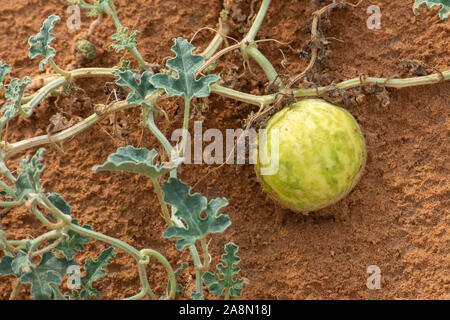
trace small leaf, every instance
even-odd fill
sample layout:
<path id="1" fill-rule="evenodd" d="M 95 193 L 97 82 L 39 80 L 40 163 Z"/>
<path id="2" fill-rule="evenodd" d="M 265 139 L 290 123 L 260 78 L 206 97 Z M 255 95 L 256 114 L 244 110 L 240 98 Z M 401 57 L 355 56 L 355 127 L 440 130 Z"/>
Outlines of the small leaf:
<path id="1" fill-rule="evenodd" d="M 174 271 L 176 281 L 180 277 L 182 273 L 186 268 L 189 265 L 185 262 L 182 262 L 179 268 Z M 184 288 L 180 283 L 176 282 L 176 288 L 175 297 L 178 297 L 182 295 Z M 166 289 L 166 296 L 169 296 L 171 289 L 171 283 L 169 279 Z"/>
<path id="2" fill-rule="evenodd" d="M 198 292 L 195 292 L 191 293 L 191 299 L 194 300 L 204 300 L 204 295 L 202 293 Z"/>
<path id="3" fill-rule="evenodd" d="M 118 53 L 123 50 L 132 48 L 136 46 L 137 42 L 135 38 L 138 33 L 138 30 L 134 30 L 129 33 L 131 34 L 128 34 L 129 29 L 126 27 L 124 27 L 120 29 L 119 28 L 118 32 L 112 35 L 112 39 L 116 42 L 109 47 L 113 48 Z"/>
<path id="4" fill-rule="evenodd" d="M 110 264 L 110 260 L 114 257 L 115 251 L 114 247 L 110 247 L 102 251 L 96 262 L 92 258 L 88 258 L 85 262 L 84 268 L 86 273 L 81 279 L 81 283 L 83 288 L 80 294 L 80 298 L 87 300 L 94 296 L 98 298 L 99 296 L 99 292 L 91 286 L 93 283 L 105 277 L 107 272 L 102 268 Z"/>
<path id="5" fill-rule="evenodd" d="M 242 279 L 233 279 L 235 275 L 239 274 L 240 268 L 238 267 L 233 267 L 240 262 L 240 258 L 236 254 L 239 248 L 238 246 L 231 242 L 229 242 L 225 247 L 225 253 L 222 257 L 222 261 L 226 264 L 219 263 L 217 266 L 220 275 L 222 275 L 222 279 L 219 275 L 209 272 L 205 272 L 202 278 L 204 282 L 209 288 L 210 291 L 217 297 L 221 296 L 225 290 L 229 290 L 230 296 L 241 296 L 243 286 L 244 282 Z"/>
<path id="6" fill-rule="evenodd" d="M 132 91 L 127 97 L 127 102 L 130 104 L 134 104 L 138 106 L 145 104 L 150 107 L 150 102 L 147 100 L 145 100 L 146 96 L 153 93 L 158 90 L 150 83 L 150 80 L 152 73 L 148 71 L 145 72 L 140 76 L 138 84 L 133 72 L 131 70 L 127 70 L 123 72 L 117 70 L 112 73 L 120 79 L 116 81 L 117 85 L 130 88 Z"/>
<path id="7" fill-rule="evenodd" d="M 88 3 L 83 0 L 76 0 L 78 1 L 72 0 L 67 0 L 71 3 L 77 4 L 80 8 L 84 9 L 88 9 L 90 10 L 87 15 L 88 16 L 93 16 L 101 14 L 104 10 L 102 6 L 102 4 L 113 1 L 111 0 L 95 0 L 93 5 L 92 5 Z"/>
<path id="8" fill-rule="evenodd" d="M 190 187 L 179 180 L 175 178 L 170 178 L 168 182 L 164 182 L 162 189 L 164 193 L 164 200 L 169 204 L 177 207 L 176 217 L 184 221 L 187 228 L 174 226 L 169 227 L 164 233 L 164 238 L 180 238 L 176 243 L 176 248 L 180 250 L 189 245 L 193 245 L 197 239 L 203 239 L 208 233 L 221 233 L 231 224 L 229 216 L 224 214 L 218 215 L 218 212 L 224 207 L 228 205 L 228 201 L 224 198 L 219 198 L 212 200 L 208 203 L 206 198 L 197 193 L 192 195 L 190 193 Z M 200 216 L 204 212 L 206 217 Z"/>
<path id="9" fill-rule="evenodd" d="M 42 156 L 45 150 L 44 148 L 40 148 L 32 158 L 30 162 L 28 157 L 21 160 L 20 165 L 22 171 L 19 176 L 16 182 L 16 196 L 18 200 L 22 200 L 26 194 L 31 193 L 29 192 L 40 194 L 43 190 L 40 185 L 40 174 L 44 171 L 44 166 L 42 162 L 43 157 Z"/>
<path id="10" fill-rule="evenodd" d="M 60 285 L 62 281 L 61 277 L 54 271 L 48 270 L 43 272 L 39 273 L 33 271 L 24 275 L 20 278 L 21 282 L 31 284 L 31 293 L 35 299 L 40 300 L 46 300 L 51 299 L 53 292 L 51 285 L 52 284 Z"/>
<path id="11" fill-rule="evenodd" d="M 55 193 L 50 193 L 47 198 L 56 208 L 64 214 L 70 216 L 71 214 L 71 208 L 63 198 L 59 194 Z"/>
<path id="12" fill-rule="evenodd" d="M 415 0 L 415 2 L 413 8 L 414 14 L 417 15 L 419 11 L 420 5 L 421 7 L 424 3 L 425 4 L 430 8 L 434 7 L 435 6 L 441 6 L 441 8 L 439 12 L 439 17 L 443 20 L 448 18 L 450 14 L 450 0 Z"/>
<path id="13" fill-rule="evenodd" d="M 7 256 L 7 255 L 0 259 L 0 276 L 13 275 L 19 277 L 24 271 L 28 273 L 31 267 L 32 267 L 32 263 L 28 259 L 28 254 L 24 251 L 20 251 L 14 256 Z"/>
<path id="14" fill-rule="evenodd" d="M 4 105 L 0 110 L 2 112 L 2 116 L 1 121 L 7 121 L 15 117 L 19 112 L 19 107 L 24 93 L 27 86 L 32 83 L 32 79 L 27 76 L 25 76 L 23 80 L 16 78 L 12 79 L 9 84 L 5 93 L 5 97 L 7 101 Z"/>
<path id="15" fill-rule="evenodd" d="M 24 272 L 29 272 L 30 268 L 34 265 L 29 261 L 28 256 L 28 254 L 22 251 L 21 250 L 14 258 L 11 262 L 11 266 L 13 273 L 14 274 L 18 277 Z"/>
<path id="16" fill-rule="evenodd" d="M 6 75 L 12 71 L 12 69 L 9 65 L 5 64 L 3 65 L 0 59 L 0 86 L 1 86 L 4 79 Z"/>
<path id="17" fill-rule="evenodd" d="M 49 61 L 52 58 L 56 55 L 56 50 L 49 45 L 55 39 L 55 35 L 52 32 L 54 25 L 57 21 L 60 21 L 60 17 L 57 15 L 51 15 L 45 20 L 41 29 L 39 33 L 35 36 L 30 37 L 28 43 L 30 44 L 29 57 L 31 60 L 38 56 L 44 56 L 44 58 L 39 64 L 40 70 L 44 70 L 44 67 Z"/>
<path id="18" fill-rule="evenodd" d="M 220 77 L 216 75 L 211 75 L 203 76 L 198 80 L 195 79 L 195 74 L 203 64 L 205 61 L 203 57 L 192 53 L 195 47 L 186 40 L 180 37 L 174 40 L 174 45 L 171 50 L 176 54 L 176 57 L 167 61 L 166 65 L 173 70 L 177 72 L 178 78 L 173 77 L 166 74 L 157 74 L 152 77 L 151 81 L 155 87 L 164 89 L 169 96 L 180 96 L 184 95 L 185 99 L 190 100 L 194 97 L 206 97 L 210 95 L 210 85 L 220 79 Z"/>
<path id="19" fill-rule="evenodd" d="M 72 260 L 67 260 L 63 258 L 59 258 L 50 252 L 43 253 L 39 266 L 31 268 L 30 272 L 23 274 L 20 278 L 20 282 L 31 284 L 31 293 L 35 299 L 51 299 L 53 292 L 51 284 L 61 285 L 62 277 L 66 275 L 68 267 L 72 265 L 76 265 L 76 262 Z"/>
<path id="20" fill-rule="evenodd" d="M 123 57 L 120 58 L 120 63 L 119 70 L 122 72 L 124 72 L 128 70 L 131 70 L 131 62 L 128 60 L 127 60 Z"/>
<path id="21" fill-rule="evenodd" d="M 15 275 L 14 271 L 12 269 L 12 263 L 15 257 L 5 256 L 0 259 L 0 276 L 13 275 Z"/>
<path id="22" fill-rule="evenodd" d="M 153 162 L 158 153 L 154 150 L 149 151 L 147 148 L 135 148 L 131 145 L 130 146 L 118 148 L 117 152 L 109 156 L 107 161 L 103 164 L 93 168 L 93 172 L 96 173 L 99 171 L 124 171 L 142 174 L 153 179 L 154 179 L 176 168 L 181 163 L 175 163 L 159 165 L 155 165 Z"/>

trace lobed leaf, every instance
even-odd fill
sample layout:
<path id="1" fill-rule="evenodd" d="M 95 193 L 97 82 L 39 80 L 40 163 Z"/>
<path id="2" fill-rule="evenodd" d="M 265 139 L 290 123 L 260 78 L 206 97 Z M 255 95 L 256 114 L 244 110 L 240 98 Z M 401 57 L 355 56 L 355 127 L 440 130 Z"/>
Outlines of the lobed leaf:
<path id="1" fill-rule="evenodd" d="M 5 64 L 3 65 L 0 59 L 0 86 L 1 86 L 4 79 L 6 75 L 12 71 L 12 69 L 9 65 Z"/>
<path id="2" fill-rule="evenodd" d="M 101 14 L 104 11 L 101 5 L 107 2 L 111 2 L 111 0 L 95 0 L 93 5 L 92 5 L 88 3 L 83 0 L 76 0 L 78 1 L 73 0 L 69 0 L 70 4 L 71 3 L 77 4 L 80 8 L 84 9 L 88 9 L 90 10 L 87 15 L 88 16 L 93 16 Z"/>
<path id="3" fill-rule="evenodd" d="M 224 198 L 213 199 L 208 204 L 206 198 L 197 193 L 192 195 L 190 193 L 190 187 L 179 180 L 175 178 L 170 178 L 168 182 L 164 182 L 162 187 L 165 202 L 176 207 L 177 210 L 175 215 L 186 223 L 186 227 L 170 226 L 163 234 L 165 238 L 179 238 L 176 243 L 176 248 L 180 250 L 189 245 L 193 245 L 196 240 L 204 238 L 208 233 L 222 233 L 231 223 L 228 215 L 218 214 L 221 209 L 228 205 L 228 201 Z M 200 216 L 203 212 L 207 215 L 204 217 Z"/>
<path id="4" fill-rule="evenodd" d="M 20 276 L 24 270 L 30 270 L 32 265 L 28 258 L 27 253 L 23 251 L 19 251 L 15 256 L 4 256 L 0 261 L 0 276 L 13 275 L 17 277 L 21 277 Z"/>
<path id="5" fill-rule="evenodd" d="M 109 47 L 113 48 L 118 53 L 123 50 L 135 47 L 137 44 L 137 42 L 135 38 L 139 32 L 136 30 L 131 31 L 128 35 L 129 29 L 126 27 L 122 27 L 118 32 L 112 35 L 112 39 L 116 42 Z"/>
<path id="6" fill-rule="evenodd" d="M 47 197 L 50 202 L 60 211 L 64 214 L 70 216 L 71 214 L 71 208 L 67 203 L 62 197 L 62 196 L 56 193 L 50 193 Z"/>
<path id="7" fill-rule="evenodd" d="M 450 0 L 415 0 L 415 2 L 413 8 L 414 14 L 417 15 L 419 11 L 419 8 L 424 4 L 425 4 L 430 8 L 434 7 L 435 6 L 441 6 L 441 8 L 439 12 L 439 17 L 443 20 L 448 18 L 450 14 Z"/>
<path id="8" fill-rule="evenodd" d="M 99 292 L 92 287 L 93 283 L 105 277 L 107 273 L 103 267 L 109 265 L 111 260 L 114 256 L 116 250 L 112 247 L 109 247 L 100 253 L 100 254 L 96 261 L 89 257 L 85 262 L 84 268 L 86 273 L 81 279 L 81 284 L 83 288 L 80 294 L 80 298 L 87 300 L 94 296 L 99 298 Z"/>
<path id="9" fill-rule="evenodd" d="M 9 120 L 15 117 L 19 112 L 19 108 L 24 93 L 27 86 L 32 83 L 31 77 L 25 76 L 23 80 L 16 78 L 12 79 L 9 84 L 5 92 L 5 97 L 7 101 L 4 105 L 0 110 L 2 114 L 1 121 L 4 123 Z"/>
<path id="10" fill-rule="evenodd" d="M 150 79 L 152 75 L 152 73 L 148 71 L 144 72 L 139 78 L 139 83 L 136 79 L 133 72 L 130 70 L 123 71 L 117 70 L 112 73 L 120 79 L 116 81 L 116 84 L 120 86 L 127 87 L 132 91 L 127 97 L 127 103 L 139 106 L 143 104 L 150 106 L 150 102 L 144 98 L 149 95 L 153 93 L 158 90 L 150 83 Z"/>
<path id="11" fill-rule="evenodd" d="M 188 265 L 186 262 L 182 262 L 179 268 L 178 268 L 174 271 L 175 279 L 178 280 L 184 270 L 186 269 Z M 176 283 L 175 297 L 179 297 L 183 294 L 184 288 L 177 280 Z M 171 290 L 171 283 L 169 278 L 168 283 L 166 289 L 166 296 L 163 296 L 162 299 L 166 299 L 169 295 Z"/>
<path id="12" fill-rule="evenodd" d="M 192 292 L 190 297 L 191 297 L 192 300 L 204 300 L 204 295 L 200 292 Z"/>
<path id="13" fill-rule="evenodd" d="M 210 85 L 220 79 L 220 77 L 216 75 L 209 75 L 200 77 L 197 81 L 195 74 L 204 63 L 205 61 L 203 57 L 192 53 L 195 47 L 186 40 L 180 37 L 173 40 L 174 44 L 171 50 L 176 54 L 176 57 L 167 61 L 166 65 L 171 69 L 177 72 L 178 76 L 177 78 L 164 74 L 157 74 L 152 77 L 151 81 L 155 87 L 164 89 L 169 96 L 180 96 L 184 95 L 185 99 L 189 100 L 194 97 L 206 97 L 210 95 Z"/>
<path id="14" fill-rule="evenodd" d="M 50 15 L 44 22 L 39 33 L 35 36 L 30 37 L 28 41 L 30 45 L 29 54 L 29 58 L 33 59 L 38 56 L 43 56 L 44 58 L 39 64 L 40 70 L 44 70 L 44 67 L 49 61 L 52 58 L 56 55 L 56 50 L 49 45 L 55 39 L 55 35 L 51 32 L 56 22 L 60 21 L 60 17 L 57 15 Z"/>
<path id="15" fill-rule="evenodd" d="M 53 290 L 51 284 L 61 285 L 62 281 L 61 277 L 53 270 L 47 270 L 39 273 L 33 271 L 24 275 L 20 279 L 22 283 L 26 283 L 31 284 L 31 293 L 35 299 L 40 300 L 47 300 L 52 298 Z"/>
<path id="16" fill-rule="evenodd" d="M 12 269 L 12 262 L 14 259 L 14 257 L 6 256 L 5 256 L 0 259 L 0 276 L 15 275 L 15 274 Z"/>
<path id="17" fill-rule="evenodd" d="M 63 258 L 59 258 L 50 252 L 43 253 L 39 266 L 31 268 L 30 272 L 23 274 L 20 278 L 20 282 L 31 284 L 31 293 L 35 299 L 51 299 L 53 293 L 52 284 L 60 285 L 62 281 L 62 277 L 66 275 L 68 267 L 72 265 L 77 265 L 75 261 Z"/>
<path id="18" fill-rule="evenodd" d="M 20 201 L 24 198 L 26 194 L 30 193 L 39 193 L 44 192 L 40 184 L 40 175 L 44 169 L 44 165 L 42 164 L 43 156 L 42 156 L 45 151 L 45 148 L 40 148 L 33 157 L 29 161 L 29 157 L 22 159 L 20 163 L 20 167 L 22 170 L 16 182 L 16 196 Z"/>
<path id="19" fill-rule="evenodd" d="M 230 296 L 241 296 L 244 282 L 242 279 L 234 279 L 234 276 L 238 274 L 241 268 L 233 266 L 240 262 L 240 258 L 236 254 L 239 248 L 238 246 L 231 242 L 229 242 L 225 247 L 225 254 L 221 257 L 224 264 L 220 263 L 216 267 L 222 277 L 216 274 L 209 272 L 205 272 L 202 278 L 204 282 L 209 288 L 210 291 L 217 297 L 221 296 L 225 290 L 229 291 Z"/>
<path id="20" fill-rule="evenodd" d="M 175 169 L 181 162 L 173 162 L 169 164 L 155 165 L 154 160 L 158 153 L 154 150 L 149 151 L 147 148 L 136 148 L 132 146 L 118 148 L 116 153 L 110 155 L 105 163 L 94 167 L 93 169 L 94 173 L 101 171 L 122 171 L 142 174 L 153 179 L 155 179 L 162 175 Z"/>

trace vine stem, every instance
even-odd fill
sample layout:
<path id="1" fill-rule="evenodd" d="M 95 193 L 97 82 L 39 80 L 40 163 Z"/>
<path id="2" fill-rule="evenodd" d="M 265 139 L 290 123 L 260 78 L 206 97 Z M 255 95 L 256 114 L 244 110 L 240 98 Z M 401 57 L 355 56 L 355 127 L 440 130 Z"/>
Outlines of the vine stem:
<path id="1" fill-rule="evenodd" d="M 441 74 L 434 74 L 426 76 L 415 77 L 411 78 L 396 79 L 392 79 L 369 77 L 365 77 L 363 76 L 344 81 L 335 85 L 335 88 L 344 90 L 349 89 L 363 85 L 370 84 L 378 84 L 385 87 L 402 88 L 432 84 L 434 84 L 450 80 L 450 70 L 446 71 Z M 314 96 L 325 92 L 330 89 L 330 85 L 325 87 L 322 87 L 310 89 L 302 89 L 304 88 L 293 89 L 292 92 L 295 97 L 310 96 Z"/>
<path id="2" fill-rule="evenodd" d="M 90 116 L 82 121 L 69 128 L 59 132 L 51 136 L 51 138 L 47 135 L 43 135 L 34 137 L 11 144 L 7 143 L 4 147 L 4 151 L 5 153 L 4 158 L 7 159 L 11 157 L 20 152 L 30 148 L 52 143 L 53 142 L 59 143 L 85 130 L 102 119 L 109 114 L 122 110 L 124 110 L 132 107 L 135 105 L 129 105 L 126 101 L 122 101 L 114 104 L 105 110 L 100 114 L 95 113 Z"/>
<path id="3" fill-rule="evenodd" d="M 259 10 L 253 23 L 247 34 L 243 39 L 241 43 L 242 52 L 245 52 L 247 45 L 254 41 L 257 34 L 260 28 L 266 14 L 270 4 L 270 0 L 263 0 Z"/>
<path id="4" fill-rule="evenodd" d="M 168 273 L 169 277 L 170 288 L 169 297 L 174 298 L 175 298 L 176 292 L 176 278 L 175 273 L 172 267 L 166 258 L 158 252 L 152 249 L 143 249 L 142 251 L 141 249 L 141 254 L 147 256 L 151 256 L 158 260 L 166 269 L 167 273 Z"/>
<path id="5" fill-rule="evenodd" d="M 263 70 L 270 82 L 278 83 L 282 87 L 282 83 L 280 78 L 279 77 L 277 72 L 270 61 L 259 51 L 255 43 L 250 44 L 246 49 L 246 53 L 254 59 L 257 63 Z"/>
<path id="6" fill-rule="evenodd" d="M 229 300 L 230 294 L 230 289 L 228 288 L 225 289 L 224 300 Z"/>
<path id="7" fill-rule="evenodd" d="M 59 230 L 54 230 L 49 232 L 48 232 L 32 240 L 31 243 L 30 249 L 28 251 L 28 256 L 30 261 L 32 259 L 30 258 L 34 256 L 37 254 L 33 254 L 33 252 L 42 242 L 60 237 L 61 235 L 61 231 Z"/>
<path id="8" fill-rule="evenodd" d="M 22 201 L 17 201 L 5 202 L 1 201 L 3 202 L 0 202 L 0 207 L 13 207 L 18 206 L 22 204 Z"/>
<path id="9" fill-rule="evenodd" d="M 163 212 L 164 218 L 169 226 L 173 226 L 175 224 L 174 223 L 171 218 L 166 202 L 164 200 L 164 196 L 159 183 L 157 179 L 155 178 L 151 178 L 154 187 L 155 193 L 156 193 L 161 206 Z"/>
<path id="10" fill-rule="evenodd" d="M 71 75 L 67 77 L 63 76 L 58 78 L 48 83 L 38 90 L 37 93 L 33 94 L 31 99 L 25 104 L 21 107 L 27 112 L 28 112 L 34 107 L 47 97 L 50 93 L 58 88 L 63 85 L 67 83 L 72 79 L 75 79 L 89 77 L 101 77 L 106 76 L 110 77 L 114 75 L 112 73 L 115 69 L 113 68 L 82 68 L 67 72 Z M 28 96 L 23 99 L 28 100 Z"/>
<path id="11" fill-rule="evenodd" d="M 139 64 L 139 66 L 141 69 L 145 69 L 145 68 L 148 64 L 144 59 L 138 50 L 136 46 L 134 46 L 129 48 L 128 47 L 129 52 L 135 57 Z"/>
<path id="12" fill-rule="evenodd" d="M 31 210 L 35 215 L 45 227 L 51 228 L 52 225 L 48 219 L 35 207 Z"/>
<path id="13" fill-rule="evenodd" d="M 208 245 L 205 238 L 204 238 L 200 240 L 201 244 L 201 245 L 203 253 L 203 269 L 205 272 L 208 271 L 211 259 L 211 257 L 208 251 Z"/>
<path id="14" fill-rule="evenodd" d="M 15 283 L 14 288 L 11 293 L 9 299 L 10 300 L 15 300 L 20 292 L 20 291 L 22 287 L 22 282 L 21 284 L 20 279 L 16 278 L 18 279 L 15 279 Z"/>
<path id="15" fill-rule="evenodd" d="M 140 279 L 142 287 L 142 290 L 149 294 L 152 299 L 157 299 L 148 282 L 145 267 L 141 262 L 145 257 L 136 249 L 130 245 L 120 240 L 82 227 L 74 224 L 71 222 L 72 218 L 64 214 L 57 208 L 46 198 L 42 199 L 39 199 L 39 203 L 52 213 L 58 220 L 64 221 L 60 228 L 65 228 L 73 231 L 79 234 L 91 237 L 114 246 L 132 255 L 137 262 Z M 54 232 L 60 233 L 60 230 L 54 230 L 54 231 L 47 233 L 47 237 Z M 43 236 L 35 239 L 32 243 L 32 249 L 35 242 Z"/>
<path id="16" fill-rule="evenodd" d="M 344 90 L 369 84 L 378 84 L 386 87 L 401 88 L 433 84 L 450 80 L 450 70 L 437 74 L 411 78 L 397 79 L 393 79 L 366 77 L 359 77 L 344 81 L 333 86 L 334 87 L 327 86 L 315 88 L 300 88 L 288 90 L 284 90 L 283 94 L 292 95 L 297 98 L 304 97 L 313 97 L 324 93 L 331 88 L 343 89 Z M 39 136 L 13 143 L 1 142 L 5 160 L 20 152 L 30 148 L 53 143 L 51 141 L 60 142 L 72 137 L 88 128 L 102 119 L 107 115 L 117 111 L 123 110 L 136 106 L 127 104 L 124 100 L 113 104 L 104 111 L 101 115 L 97 114 L 92 115 L 75 125 L 52 136 L 50 141 L 48 135 Z M 275 94 L 259 96 L 245 93 L 218 85 L 214 83 L 211 87 L 211 92 L 229 98 L 258 106 L 273 104 L 279 94 Z M 113 69 L 109 72 L 105 70 L 89 71 L 89 74 L 83 73 L 82 68 L 73 73 L 73 77 L 100 76 L 112 76 L 111 72 Z M 63 84 L 65 81 L 62 76 L 45 86 L 53 89 L 43 87 L 38 95 L 45 95 L 56 87 L 55 83 Z M 36 95 L 29 103 L 34 104 L 38 104 Z M 159 131 L 155 125 L 151 131 L 156 134 Z M 171 143 L 165 142 L 166 148 Z M 160 139 L 161 143 L 165 139 Z"/>
<path id="17" fill-rule="evenodd" d="M 222 43 L 225 39 L 229 32 L 229 27 L 226 21 L 228 19 L 228 15 L 226 13 L 223 17 L 222 13 L 219 18 L 219 29 L 218 31 L 207 47 L 201 54 L 206 60 L 210 59 L 219 48 Z"/>
<path id="18" fill-rule="evenodd" d="M 182 134 L 181 147 L 180 156 L 183 156 L 186 148 L 186 141 L 188 133 L 189 120 L 190 116 L 190 105 L 191 99 L 185 98 L 184 101 L 185 101 L 184 116 L 183 121 Z"/>
<path id="19" fill-rule="evenodd" d="M 144 120 L 146 125 L 152 133 L 160 142 L 164 148 L 165 152 L 170 155 L 171 154 L 173 149 L 172 146 L 168 140 L 165 136 L 159 129 L 156 125 L 154 119 L 154 112 L 150 107 L 146 107 L 143 109 L 144 115 Z"/>
<path id="20" fill-rule="evenodd" d="M 202 282 L 202 278 L 201 271 L 203 266 L 202 265 L 197 249 L 194 245 L 190 245 L 189 248 L 194 263 L 196 276 L 196 285 L 197 293 L 199 293 L 202 297 L 204 296 Z"/>
<path id="21" fill-rule="evenodd" d="M 52 68 L 53 69 L 58 73 L 62 75 L 67 78 L 70 78 L 71 74 L 71 73 L 62 69 L 55 63 L 53 59 L 49 59 L 49 63 Z"/>
<path id="22" fill-rule="evenodd" d="M 276 83 L 282 87 L 284 86 L 275 69 L 271 63 L 257 48 L 256 44 L 254 43 L 256 35 L 259 30 L 270 5 L 270 0 L 263 0 L 259 10 L 253 23 L 245 37 L 244 37 L 240 43 L 240 49 L 245 61 L 247 61 L 249 56 L 253 58 L 258 65 L 262 68 L 264 72 L 270 81 Z"/>
<path id="23" fill-rule="evenodd" d="M 52 243 L 44 248 L 40 249 L 42 250 L 35 251 L 32 255 L 33 257 L 39 255 L 43 255 L 45 253 L 50 251 L 58 246 L 61 241 L 61 238 L 57 239 Z"/>

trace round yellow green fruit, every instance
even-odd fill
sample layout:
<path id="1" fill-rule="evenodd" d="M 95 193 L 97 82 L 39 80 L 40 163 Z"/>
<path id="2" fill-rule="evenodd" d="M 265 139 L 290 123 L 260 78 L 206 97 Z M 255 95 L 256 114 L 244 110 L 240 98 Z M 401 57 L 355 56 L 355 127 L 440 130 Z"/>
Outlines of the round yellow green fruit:
<path id="1" fill-rule="evenodd" d="M 357 122 L 348 111 L 324 100 L 315 98 L 301 100 L 278 112 L 267 122 L 266 135 L 260 135 L 256 152 L 256 163 L 255 168 L 256 174 L 264 189 L 275 199 L 284 206 L 294 211 L 301 212 L 315 211 L 335 203 L 347 195 L 354 187 L 360 178 L 366 162 L 366 154 L 364 138 Z"/>

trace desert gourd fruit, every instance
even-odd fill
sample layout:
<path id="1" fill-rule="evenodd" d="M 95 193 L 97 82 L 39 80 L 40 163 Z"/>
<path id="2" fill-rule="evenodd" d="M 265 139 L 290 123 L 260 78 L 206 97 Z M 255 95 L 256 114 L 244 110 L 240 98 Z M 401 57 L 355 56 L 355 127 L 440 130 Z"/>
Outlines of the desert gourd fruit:
<path id="1" fill-rule="evenodd" d="M 366 159 L 365 142 L 358 123 L 347 110 L 320 99 L 303 99 L 279 111 L 267 122 L 265 135 L 259 135 L 258 148 L 256 148 L 256 161 L 255 168 L 256 174 L 264 189 L 275 199 L 284 206 L 294 211 L 301 212 L 314 211 L 323 208 L 340 200 L 350 192 L 359 180 L 365 165 Z"/>
<path id="2" fill-rule="evenodd" d="M 81 54 L 82 58 L 89 60 L 90 60 L 94 59 L 96 55 L 96 51 L 95 47 L 93 43 L 87 40 L 83 39 L 84 40 L 79 40 L 76 45 L 76 50 Z"/>

